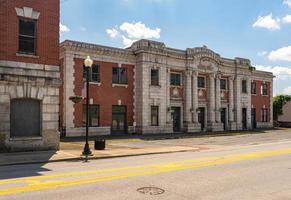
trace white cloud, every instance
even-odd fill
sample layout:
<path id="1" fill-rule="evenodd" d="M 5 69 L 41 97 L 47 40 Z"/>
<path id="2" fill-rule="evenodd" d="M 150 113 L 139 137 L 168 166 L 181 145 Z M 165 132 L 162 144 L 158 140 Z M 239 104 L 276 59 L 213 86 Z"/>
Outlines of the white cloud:
<path id="1" fill-rule="evenodd" d="M 291 95 L 291 86 L 288 87 L 284 89 L 283 90 L 283 94 L 290 95 Z"/>
<path id="2" fill-rule="evenodd" d="M 66 32 L 70 32 L 70 30 L 67 26 L 60 23 L 59 27 L 60 29 L 61 34 L 62 33 Z"/>
<path id="3" fill-rule="evenodd" d="M 283 3 L 284 4 L 290 7 L 291 9 L 291 0 L 284 0 Z"/>
<path id="4" fill-rule="evenodd" d="M 269 53 L 266 51 L 260 51 L 262 52 L 258 52 L 257 55 L 261 57 L 263 57 L 267 55 Z"/>
<path id="5" fill-rule="evenodd" d="M 265 28 L 269 30 L 279 30 L 280 28 L 280 19 L 275 19 L 272 17 L 272 13 L 268 14 L 270 15 L 262 16 L 260 16 L 258 17 L 256 22 L 253 25 L 253 27 L 261 28 Z"/>
<path id="6" fill-rule="evenodd" d="M 289 46 L 280 48 L 276 50 L 271 51 L 268 56 L 268 58 L 272 61 L 287 61 L 291 62 L 291 45 Z"/>
<path id="7" fill-rule="evenodd" d="M 134 39 L 130 39 L 126 37 L 123 35 L 122 34 L 123 44 L 125 47 L 126 48 L 131 46 L 132 44 L 133 43 L 138 40 Z"/>
<path id="8" fill-rule="evenodd" d="M 124 22 L 118 27 L 116 26 L 115 28 L 109 29 L 106 30 L 107 34 L 112 38 L 116 38 L 119 35 L 121 35 L 123 45 L 128 48 L 134 42 L 141 39 L 159 39 L 160 37 L 161 29 L 159 28 L 152 28 L 148 27 L 144 24 L 141 22 L 134 23 Z"/>
<path id="9" fill-rule="evenodd" d="M 281 20 L 285 23 L 291 23 L 291 15 L 287 15 Z"/>
<path id="10" fill-rule="evenodd" d="M 258 70 L 272 72 L 275 77 L 276 75 L 276 79 L 281 80 L 286 80 L 287 78 L 291 78 L 291 67 L 276 66 L 274 67 L 270 66 L 256 65 L 255 64 L 256 70 Z"/>
<path id="11" fill-rule="evenodd" d="M 126 32 L 128 37 L 134 39 L 147 39 L 152 38 L 159 39 L 161 30 L 160 28 L 151 29 L 151 28 L 144 26 L 146 25 L 140 22 L 135 23 L 131 23 L 125 22 L 120 26 L 120 30 Z"/>
<path id="12" fill-rule="evenodd" d="M 119 35 L 119 31 L 114 28 L 110 29 L 106 29 L 106 31 L 110 38 L 115 38 Z"/>

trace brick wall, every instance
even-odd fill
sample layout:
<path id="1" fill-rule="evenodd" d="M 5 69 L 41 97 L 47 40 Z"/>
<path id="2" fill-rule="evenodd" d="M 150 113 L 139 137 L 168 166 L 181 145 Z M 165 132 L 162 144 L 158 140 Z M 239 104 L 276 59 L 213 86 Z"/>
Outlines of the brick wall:
<path id="1" fill-rule="evenodd" d="M 59 0 L 0 0 L 0 56 L 0 60 L 18 61 L 20 62 L 33 63 L 53 65 L 59 65 L 59 16 L 60 4 Z M 32 58 L 33 57 L 17 56 L 16 54 L 18 50 L 18 44 L 19 22 L 17 14 L 16 15 L 15 7 L 21 8 L 24 7 L 28 7 L 32 8 L 38 12 L 40 12 L 40 15 L 37 21 L 37 38 L 36 57 Z"/>
<path id="2" fill-rule="evenodd" d="M 128 83 L 127 87 L 120 86 L 112 87 L 112 67 L 116 67 L 119 65 L 116 63 L 102 62 L 98 61 L 94 61 L 94 64 L 98 64 L 100 67 L 100 77 L 101 85 L 94 84 L 90 84 L 90 98 L 93 98 L 93 104 L 98 104 L 100 107 L 100 126 L 111 126 L 112 118 L 112 105 L 118 105 L 118 100 L 121 99 L 121 105 L 127 105 L 127 118 L 128 126 L 133 126 L 133 73 L 134 65 L 123 65 L 121 66 L 127 68 Z M 74 59 L 75 64 L 74 68 L 75 72 L 74 76 L 75 78 L 74 87 L 74 94 L 82 96 L 83 72 L 83 59 Z M 82 104 L 86 104 L 85 103 L 84 99 L 83 102 L 74 105 L 75 112 L 74 113 L 74 121 L 75 127 L 82 127 Z"/>

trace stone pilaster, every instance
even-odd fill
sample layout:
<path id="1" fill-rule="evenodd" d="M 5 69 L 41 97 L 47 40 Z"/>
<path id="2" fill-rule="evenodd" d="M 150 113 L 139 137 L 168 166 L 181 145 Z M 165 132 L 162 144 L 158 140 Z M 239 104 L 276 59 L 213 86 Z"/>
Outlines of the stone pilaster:
<path id="1" fill-rule="evenodd" d="M 210 115 L 209 120 L 212 123 L 216 122 L 215 121 L 215 84 L 214 79 L 215 75 L 214 74 L 210 74 L 209 79 L 209 84 L 210 82 L 209 87 L 209 117 Z"/>
<path id="2" fill-rule="evenodd" d="M 247 94 L 248 98 L 247 109 L 247 129 L 252 129 L 251 116 L 251 80 L 249 76 L 247 79 Z"/>
<path id="3" fill-rule="evenodd" d="M 236 96 L 236 100 L 235 98 L 236 104 L 235 112 L 236 118 L 237 130 L 241 130 L 242 128 L 242 114 L 241 109 L 242 111 L 241 104 L 241 79 L 238 75 L 235 80 L 236 90 L 235 89 Z"/>
<path id="4" fill-rule="evenodd" d="M 273 126 L 273 99 L 272 101 L 273 93 L 273 82 L 271 79 L 270 84 L 270 94 L 269 92 L 270 100 L 270 116 L 269 121 L 271 125 L 272 128 Z"/>
<path id="5" fill-rule="evenodd" d="M 220 112 L 221 104 L 220 86 L 220 75 L 217 75 L 216 78 L 216 92 L 215 107 L 216 107 L 215 110 L 215 114 L 216 122 L 219 123 L 221 122 L 221 116 Z"/>
<path id="6" fill-rule="evenodd" d="M 234 120 L 234 111 L 233 113 L 234 109 L 234 84 L 233 86 L 234 77 L 232 76 L 228 78 L 229 86 L 229 116 L 228 114 L 229 118 L 229 130 L 236 130 L 236 128 Z"/>
<path id="7" fill-rule="evenodd" d="M 192 101 L 193 105 L 192 104 L 193 114 L 193 121 L 194 123 L 198 123 L 198 116 L 197 112 L 198 106 L 198 95 L 197 78 L 198 74 L 197 72 L 193 72 L 192 75 L 192 82 L 193 80 L 192 85 L 193 97 Z"/>

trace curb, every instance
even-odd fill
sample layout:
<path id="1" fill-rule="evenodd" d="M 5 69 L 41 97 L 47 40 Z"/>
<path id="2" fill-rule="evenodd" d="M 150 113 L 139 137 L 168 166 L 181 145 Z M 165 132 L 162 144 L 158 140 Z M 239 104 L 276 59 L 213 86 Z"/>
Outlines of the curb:
<path id="1" fill-rule="evenodd" d="M 191 150 L 168 151 L 166 152 L 158 152 L 146 153 L 134 154 L 120 155 L 112 156 L 94 157 L 88 157 L 88 161 L 91 160 L 98 160 L 115 158 L 130 157 L 140 156 L 149 155 L 163 154 L 178 153 L 194 151 L 199 150 L 199 148 Z M 83 157 L 77 157 L 73 158 L 69 158 L 53 160 L 41 161 L 24 162 L 14 163 L 0 164 L 0 167 L 9 166 L 25 165 L 32 164 L 39 164 L 43 163 L 43 164 L 47 163 L 51 163 L 69 161 L 83 161 L 86 159 Z"/>

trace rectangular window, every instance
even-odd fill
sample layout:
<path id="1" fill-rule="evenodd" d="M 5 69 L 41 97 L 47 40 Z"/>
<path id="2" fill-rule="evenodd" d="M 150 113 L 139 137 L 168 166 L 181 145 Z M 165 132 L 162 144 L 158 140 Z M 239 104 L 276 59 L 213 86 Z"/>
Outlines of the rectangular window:
<path id="1" fill-rule="evenodd" d="M 256 83 L 254 80 L 251 84 L 251 94 L 256 94 Z"/>
<path id="2" fill-rule="evenodd" d="M 93 64 L 91 68 L 89 70 L 89 81 L 92 82 L 100 82 L 100 66 L 96 64 Z M 87 73 L 86 68 L 83 64 L 83 78 L 86 79 Z"/>
<path id="3" fill-rule="evenodd" d="M 242 93 L 247 93 L 247 81 L 246 80 L 242 80 Z"/>
<path id="4" fill-rule="evenodd" d="M 158 120 L 159 122 L 159 107 L 157 106 L 151 106 L 151 126 L 157 126 L 159 125 Z"/>
<path id="5" fill-rule="evenodd" d="M 112 83 L 117 84 L 125 84 L 129 83 L 127 81 L 127 69 L 123 67 L 113 67 L 112 74 Z"/>
<path id="6" fill-rule="evenodd" d="M 262 83 L 261 90 L 261 94 L 263 95 L 267 95 L 267 83 Z"/>
<path id="7" fill-rule="evenodd" d="M 99 105 L 89 105 L 89 127 L 95 127 L 99 126 Z M 83 126 L 86 126 L 86 104 L 83 104 Z"/>
<path id="8" fill-rule="evenodd" d="M 227 89 L 227 83 L 226 79 L 220 79 L 220 89 L 225 90 Z"/>
<path id="9" fill-rule="evenodd" d="M 171 85 L 176 86 L 180 86 L 181 84 L 181 74 L 177 73 L 171 73 L 170 75 L 170 79 Z"/>
<path id="10" fill-rule="evenodd" d="M 262 122 L 267 122 L 268 120 L 268 109 L 266 108 L 262 108 L 261 111 L 261 116 Z"/>
<path id="11" fill-rule="evenodd" d="M 92 74 L 91 80 L 94 82 L 100 82 L 100 69 L 99 65 L 94 64 L 92 65 L 92 69 L 91 76 Z"/>
<path id="12" fill-rule="evenodd" d="M 205 77 L 198 77 L 197 82 L 198 80 L 198 88 L 205 88 Z"/>
<path id="13" fill-rule="evenodd" d="M 20 18 L 19 21 L 19 46 L 18 50 L 20 53 L 31 54 L 36 54 L 36 22 L 37 21 L 28 19 Z"/>
<path id="14" fill-rule="evenodd" d="M 157 69 L 151 69 L 151 85 L 158 86 L 159 84 L 159 70 Z"/>

